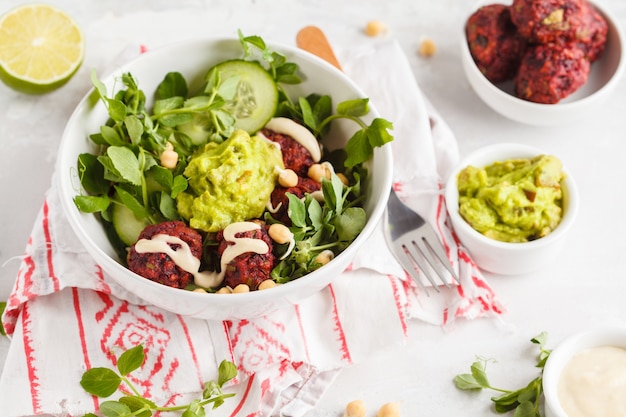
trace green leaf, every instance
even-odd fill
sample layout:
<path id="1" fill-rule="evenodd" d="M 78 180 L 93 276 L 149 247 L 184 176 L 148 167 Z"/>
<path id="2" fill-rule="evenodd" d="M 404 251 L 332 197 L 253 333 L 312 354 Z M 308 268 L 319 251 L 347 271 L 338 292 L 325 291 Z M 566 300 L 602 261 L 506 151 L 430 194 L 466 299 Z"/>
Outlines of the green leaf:
<path id="1" fill-rule="evenodd" d="M 288 214 L 294 226 L 299 227 L 306 227 L 306 210 L 304 202 L 298 197 L 291 193 L 286 193 L 288 200 Z"/>
<path id="2" fill-rule="evenodd" d="M 181 417 L 205 417 L 206 414 L 203 406 L 200 401 L 196 400 L 193 400 L 189 405 L 187 409 L 183 412 Z"/>
<path id="3" fill-rule="evenodd" d="M 323 223 L 323 210 L 321 204 L 314 198 L 309 195 L 307 199 L 307 211 L 309 219 L 313 228 L 317 230 L 322 227 Z"/>
<path id="4" fill-rule="evenodd" d="M 174 177 L 172 186 L 171 191 L 171 196 L 172 198 L 176 198 L 179 193 L 184 191 L 187 189 L 188 185 L 188 180 L 182 175 L 178 175 Z"/>
<path id="5" fill-rule="evenodd" d="M 184 105 L 184 98 L 180 96 L 174 96 L 176 97 L 171 97 L 159 100 L 156 101 L 154 105 L 153 112 L 156 117 L 168 111 L 180 108 Z"/>
<path id="6" fill-rule="evenodd" d="M 0 316 L 2 316 L 6 308 L 7 304 L 6 302 L 0 302 Z M 0 322 L 0 334 L 4 336 L 6 336 L 6 332 L 3 326 L 2 322 Z"/>
<path id="7" fill-rule="evenodd" d="M 336 113 L 343 116 L 347 116 L 358 117 L 365 116 L 369 111 L 369 99 L 365 98 L 360 99 L 348 100 L 342 102 L 337 105 Z"/>
<path id="8" fill-rule="evenodd" d="M 387 131 L 393 129 L 393 123 L 381 118 L 377 118 L 372 121 L 372 123 L 367 129 L 367 134 L 368 140 L 370 144 L 373 148 L 377 147 L 381 147 L 393 140 L 393 136 Z"/>
<path id="9" fill-rule="evenodd" d="M 478 384 L 485 388 L 489 388 L 490 386 L 486 373 L 485 361 L 476 361 L 470 367 L 472 375 Z"/>
<path id="10" fill-rule="evenodd" d="M 74 202 L 77 208 L 81 211 L 85 213 L 96 213 L 103 212 L 107 210 L 110 204 L 110 200 L 107 195 L 99 196 L 89 196 L 79 195 L 74 197 Z"/>
<path id="11" fill-rule="evenodd" d="M 152 412 L 150 410 L 155 409 L 158 407 L 154 402 L 142 397 L 134 396 L 124 396 L 119 399 L 119 402 L 127 406 L 134 416 L 141 417 L 148 417 L 152 416 Z"/>
<path id="12" fill-rule="evenodd" d="M 347 154 L 347 157 L 344 163 L 346 167 L 351 168 L 371 158 L 373 154 L 373 149 L 368 141 L 366 131 L 360 130 L 355 132 L 346 145 L 345 149 Z"/>
<path id="13" fill-rule="evenodd" d="M 142 173 L 139 161 L 133 151 L 126 147 L 116 146 L 110 146 L 107 150 L 106 154 L 109 156 L 113 165 L 122 178 L 134 185 L 140 186 L 141 184 Z"/>
<path id="14" fill-rule="evenodd" d="M 139 219 L 143 219 L 149 217 L 150 213 L 146 207 L 142 205 L 142 203 L 135 198 L 135 196 L 120 186 L 115 186 L 116 193 L 124 205 L 132 211 L 135 216 Z"/>
<path id="15" fill-rule="evenodd" d="M 483 388 L 475 379 L 473 375 L 469 374 L 460 374 L 454 377 L 454 382 L 456 387 L 462 390 L 482 390 Z"/>
<path id="16" fill-rule="evenodd" d="M 117 130 L 112 127 L 103 124 L 100 128 L 100 135 L 108 145 L 117 146 L 124 146 L 125 143 L 122 137 L 118 134 Z"/>
<path id="17" fill-rule="evenodd" d="M 159 206 L 160 211 L 166 219 L 171 220 L 178 220 L 180 217 L 176 207 L 176 203 L 174 200 L 167 192 L 164 191 L 160 193 Z"/>
<path id="18" fill-rule="evenodd" d="M 300 107 L 304 124 L 310 128 L 314 131 L 318 131 L 318 119 L 314 114 L 312 109 L 309 103 L 306 98 L 302 97 L 299 100 Z"/>
<path id="19" fill-rule="evenodd" d="M 77 164 L 80 181 L 82 186 L 88 193 L 97 194 L 106 194 L 110 187 L 109 181 L 104 180 L 104 167 L 98 160 L 97 156 L 89 153 L 83 153 L 78 156 Z"/>
<path id="20" fill-rule="evenodd" d="M 81 386 L 90 394 L 103 398 L 110 396 L 117 390 L 122 380 L 120 376 L 110 369 L 98 367 L 96 368 L 91 368 L 84 373 L 80 382 Z"/>
<path id="21" fill-rule="evenodd" d="M 523 402 L 521 404 L 516 408 L 514 413 L 514 417 L 541 417 L 534 405 L 534 404 L 528 401 Z"/>
<path id="22" fill-rule="evenodd" d="M 156 90 L 156 95 L 157 99 L 164 99 L 177 96 L 182 97 L 186 97 L 188 94 L 188 89 L 186 81 L 182 74 L 178 72 L 170 72 L 166 74 L 163 80 L 159 85 Z"/>
<path id="23" fill-rule="evenodd" d="M 136 145 L 140 143 L 142 135 L 144 131 L 143 124 L 136 115 L 129 115 L 124 119 L 124 124 L 128 133 L 128 135 L 132 143 Z"/>
<path id="24" fill-rule="evenodd" d="M 106 100 L 108 104 L 108 108 L 109 116 L 116 122 L 123 122 L 127 114 L 127 108 L 125 104 L 121 101 L 116 99 L 112 99 L 108 98 Z"/>
<path id="25" fill-rule="evenodd" d="M 140 344 L 123 352 L 118 359 L 117 367 L 121 375 L 125 376 L 137 369 L 143 364 L 145 358 L 144 353 L 143 345 Z"/>
<path id="26" fill-rule="evenodd" d="M 92 69 L 90 77 L 91 77 L 91 81 L 94 87 L 98 93 L 101 99 L 105 99 L 107 96 L 107 90 L 105 85 L 101 82 L 97 76 L 96 70 Z"/>
<path id="27" fill-rule="evenodd" d="M 109 417 L 125 417 L 130 416 L 131 411 L 128 406 L 120 402 L 116 401 L 104 401 L 100 406 L 100 411 L 104 416 Z"/>
<path id="28" fill-rule="evenodd" d="M 340 214 L 336 216 L 334 223 L 337 233 L 339 241 L 346 242 L 350 242 L 354 240 L 363 229 L 366 223 L 366 213 L 364 209 L 360 207 L 349 207 Z"/>
<path id="29" fill-rule="evenodd" d="M 223 360 L 220 364 L 218 370 L 218 383 L 221 388 L 224 384 L 230 381 L 236 377 L 238 372 L 235 364 L 227 360 Z"/>

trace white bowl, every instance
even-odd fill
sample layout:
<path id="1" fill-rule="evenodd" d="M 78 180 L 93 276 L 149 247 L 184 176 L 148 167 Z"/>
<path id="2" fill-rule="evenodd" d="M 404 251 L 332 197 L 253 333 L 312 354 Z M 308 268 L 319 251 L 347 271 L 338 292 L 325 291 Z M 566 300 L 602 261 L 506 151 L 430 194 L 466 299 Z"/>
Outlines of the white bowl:
<path id="1" fill-rule="evenodd" d="M 543 386 L 545 403 L 545 413 L 546 417 L 573 417 L 566 413 L 563 402 L 559 399 L 558 387 L 563 371 L 573 357 L 577 354 L 584 350 L 602 347 L 613 347 L 626 349 L 626 328 L 622 327 L 606 327 L 586 331 L 570 336 L 560 343 L 553 350 L 547 360 L 543 373 Z M 626 369 L 621 376 L 622 382 L 626 377 Z M 602 400 L 606 400 L 605 396 Z"/>
<path id="2" fill-rule="evenodd" d="M 67 123 L 60 146 L 56 170 L 62 206 L 72 228 L 86 249 L 107 274 L 127 290 L 151 304 L 181 315 L 218 320 L 251 318 L 294 303 L 322 289 L 346 269 L 360 246 L 370 235 L 384 211 L 392 177 L 391 147 L 376 148 L 373 159 L 367 165 L 369 172 L 368 197 L 364 205 L 368 219 L 365 228 L 351 245 L 324 267 L 290 283 L 267 290 L 240 294 L 200 294 L 189 291 L 174 289 L 148 280 L 130 271 L 121 264 L 100 223 L 94 215 L 79 212 L 72 199 L 82 192 L 76 169 L 77 156 L 84 152 L 94 152 L 94 146 L 88 138 L 89 134 L 96 132 L 109 116 L 93 91 L 84 97 Z M 109 92 L 114 89 L 115 79 L 125 72 L 131 72 L 150 100 L 151 95 L 168 71 L 179 71 L 189 81 L 190 89 L 201 84 L 209 68 L 220 61 L 240 57 L 242 49 L 238 39 L 197 39 L 174 44 L 148 52 L 113 73 L 103 81 Z M 366 97 L 359 87 L 340 71 L 315 56 L 296 48 L 267 42 L 269 47 L 284 54 L 289 61 L 298 63 L 306 79 L 303 83 L 286 88 L 290 95 L 304 96 L 313 92 L 332 95 L 334 105 L 344 100 Z M 340 121 L 333 126 L 325 146 L 329 148 L 342 147 L 355 129 L 355 124 Z M 378 116 L 376 109 L 372 106 L 367 122 Z"/>
<path id="3" fill-rule="evenodd" d="M 572 225 L 577 215 L 579 200 L 577 189 L 574 180 L 566 167 L 562 167 L 566 176 L 562 184 L 564 209 L 561 221 L 557 227 L 548 235 L 539 239 L 528 242 L 519 243 L 501 242 L 485 236 L 471 227 L 462 217 L 459 213 L 459 196 L 457 186 L 457 176 L 460 171 L 469 165 L 480 168 L 490 165 L 494 162 L 517 158 L 528 158 L 547 153 L 539 149 L 521 144 L 505 143 L 485 147 L 478 150 L 465 157 L 453 171 L 446 184 L 445 195 L 446 203 L 454 230 L 460 241 L 467 249 L 478 266 L 486 271 L 502 275 L 511 275 L 526 274 L 539 269 L 555 259 L 562 247 L 565 236 Z"/>
<path id="4" fill-rule="evenodd" d="M 574 93 L 555 104 L 544 104 L 536 103 L 517 98 L 514 94 L 512 81 L 496 84 L 489 81 L 477 67 L 471 55 L 468 44 L 464 25 L 461 40 L 461 59 L 463 68 L 470 85 L 476 93 L 489 107 L 506 117 L 515 121 L 527 124 L 541 126 L 557 126 L 588 119 L 590 113 L 601 108 L 601 104 L 614 90 L 620 79 L 626 64 L 626 55 L 623 32 L 614 17 L 596 4 L 591 3 L 606 19 L 608 26 L 607 44 L 602 57 L 591 65 L 591 71 L 587 83 Z M 487 4 L 496 3 L 487 1 L 480 4 Z"/>

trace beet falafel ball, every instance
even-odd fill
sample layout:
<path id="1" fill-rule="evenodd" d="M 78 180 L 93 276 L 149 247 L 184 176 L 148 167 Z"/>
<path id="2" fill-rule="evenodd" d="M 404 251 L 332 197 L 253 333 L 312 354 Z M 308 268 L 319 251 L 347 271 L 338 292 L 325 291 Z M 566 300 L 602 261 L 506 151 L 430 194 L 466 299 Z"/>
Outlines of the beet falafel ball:
<path id="1" fill-rule="evenodd" d="M 235 257 L 232 261 L 227 264 L 224 276 L 223 285 L 233 288 L 240 284 L 245 284 L 249 286 L 250 290 L 256 290 L 260 283 L 270 278 L 271 271 L 275 265 L 276 258 L 272 251 L 272 241 L 267 231 L 267 227 L 263 226 L 261 228 L 236 234 L 235 237 L 240 238 L 248 238 L 259 239 L 263 241 L 267 244 L 269 249 L 267 253 L 263 254 L 252 252 L 247 252 Z M 221 257 L 228 246 L 233 243 L 224 240 L 223 231 L 216 233 L 216 240 L 218 244 L 217 254 Z"/>
<path id="2" fill-rule="evenodd" d="M 578 29 L 576 33 L 576 40 L 581 48 L 586 54 L 588 61 L 593 62 L 600 58 L 605 48 L 608 32 L 608 24 L 604 18 L 592 5 L 585 1 L 583 4 L 583 19 L 582 24 Z"/>
<path id="3" fill-rule="evenodd" d="M 271 195 L 271 203 L 274 208 L 278 208 L 276 212 L 272 213 L 272 217 L 281 222 L 287 225 L 291 225 L 291 220 L 288 215 L 288 198 L 286 194 L 289 193 L 293 194 L 297 197 L 300 198 L 304 197 L 306 193 L 310 194 L 321 189 L 321 184 L 318 182 L 308 177 L 299 177 L 297 186 L 289 187 L 276 186 Z"/>
<path id="4" fill-rule="evenodd" d="M 573 93 L 587 81 L 590 70 L 590 64 L 582 50 L 574 44 L 540 44 L 530 47 L 524 56 L 515 81 L 515 92 L 518 97 L 533 102 L 548 104 L 556 103 Z"/>
<path id="5" fill-rule="evenodd" d="M 514 78 L 526 46 L 526 40 L 518 34 L 516 27 L 511 20 L 509 7 L 501 4 L 490 4 L 480 8 L 469 17 L 466 26 L 466 34 L 471 55 L 480 70 L 490 82 L 499 83 Z"/>
<path id="6" fill-rule="evenodd" d="M 575 39 L 577 31 L 583 23 L 583 4 L 585 0 L 514 0 L 511 6 L 511 18 L 513 22 L 517 27 L 519 33 L 533 43 L 549 43 L 563 41 L 570 41 Z"/>
<path id="7" fill-rule="evenodd" d="M 169 255 L 163 252 L 147 252 L 141 253 L 136 250 L 136 242 L 130 249 L 127 259 L 129 269 L 141 276 L 164 285 L 176 288 L 183 289 L 193 281 L 193 275 L 186 271 L 176 264 Z M 201 235 L 195 230 L 190 228 L 183 221 L 169 221 L 147 226 L 140 234 L 138 240 L 145 239 L 151 239 L 157 235 L 163 234 L 179 238 L 187 244 L 192 255 L 201 260 L 203 240 Z M 174 250 L 179 250 L 182 245 L 166 243 Z"/>
<path id="8" fill-rule="evenodd" d="M 299 176 L 306 176 L 309 167 L 315 163 L 309 151 L 297 141 L 290 136 L 275 132 L 269 129 L 263 129 L 262 134 L 270 140 L 279 144 L 280 146 L 283 157 L 283 162 L 286 169 L 291 169 Z"/>

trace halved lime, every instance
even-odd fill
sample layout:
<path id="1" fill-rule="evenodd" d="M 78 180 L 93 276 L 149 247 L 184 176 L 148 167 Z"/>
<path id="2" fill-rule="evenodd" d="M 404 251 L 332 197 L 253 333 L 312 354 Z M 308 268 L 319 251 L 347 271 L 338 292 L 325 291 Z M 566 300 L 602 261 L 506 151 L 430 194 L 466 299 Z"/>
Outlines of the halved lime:
<path id="1" fill-rule="evenodd" d="M 57 89 L 68 81 L 78 69 L 83 62 L 85 43 L 82 32 L 74 20 L 64 12 L 52 6 L 43 4 L 29 4 L 12 9 L 0 17 L 0 79 L 10 87 L 21 92 L 32 94 L 42 94 Z"/>

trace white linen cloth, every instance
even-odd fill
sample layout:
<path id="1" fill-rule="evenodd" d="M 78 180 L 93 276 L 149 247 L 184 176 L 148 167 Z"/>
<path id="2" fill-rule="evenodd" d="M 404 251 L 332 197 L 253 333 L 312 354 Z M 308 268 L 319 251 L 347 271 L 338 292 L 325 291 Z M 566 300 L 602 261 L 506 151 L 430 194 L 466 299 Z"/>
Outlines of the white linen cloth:
<path id="1" fill-rule="evenodd" d="M 382 223 L 348 269 L 329 286 L 296 305 L 256 319 L 227 322 L 215 322 L 179 316 L 142 303 L 108 277 L 79 244 L 62 213 L 56 188 L 51 186 L 33 230 L 2 322 L 12 340 L 0 382 L 0 409 L 5 417 L 19 417 L 35 415 L 76 416 L 97 410 L 99 402 L 83 391 L 79 383 L 82 373 L 90 367 L 114 367 L 113 353 L 142 343 L 146 350 L 146 364 L 132 375 L 143 394 L 159 404 L 179 404 L 200 396 L 203 381 L 217 378 L 217 364 L 224 358 L 235 362 L 240 374 L 229 390 L 238 394 L 211 414 L 215 416 L 302 416 L 312 407 L 342 368 L 360 362 L 375 352 L 406 342 L 408 320 L 417 319 L 443 326 L 458 318 L 496 317 L 504 311 L 490 287 L 449 228 L 441 185 L 458 157 L 455 138 L 442 119 L 422 96 L 405 56 L 396 42 L 385 42 L 374 46 L 336 51 L 347 74 L 359 84 L 375 104 L 381 116 L 393 122 L 394 185 L 403 199 L 429 219 L 441 234 L 450 257 L 461 278 L 461 285 L 427 296 L 399 267 L 385 243 Z"/>

